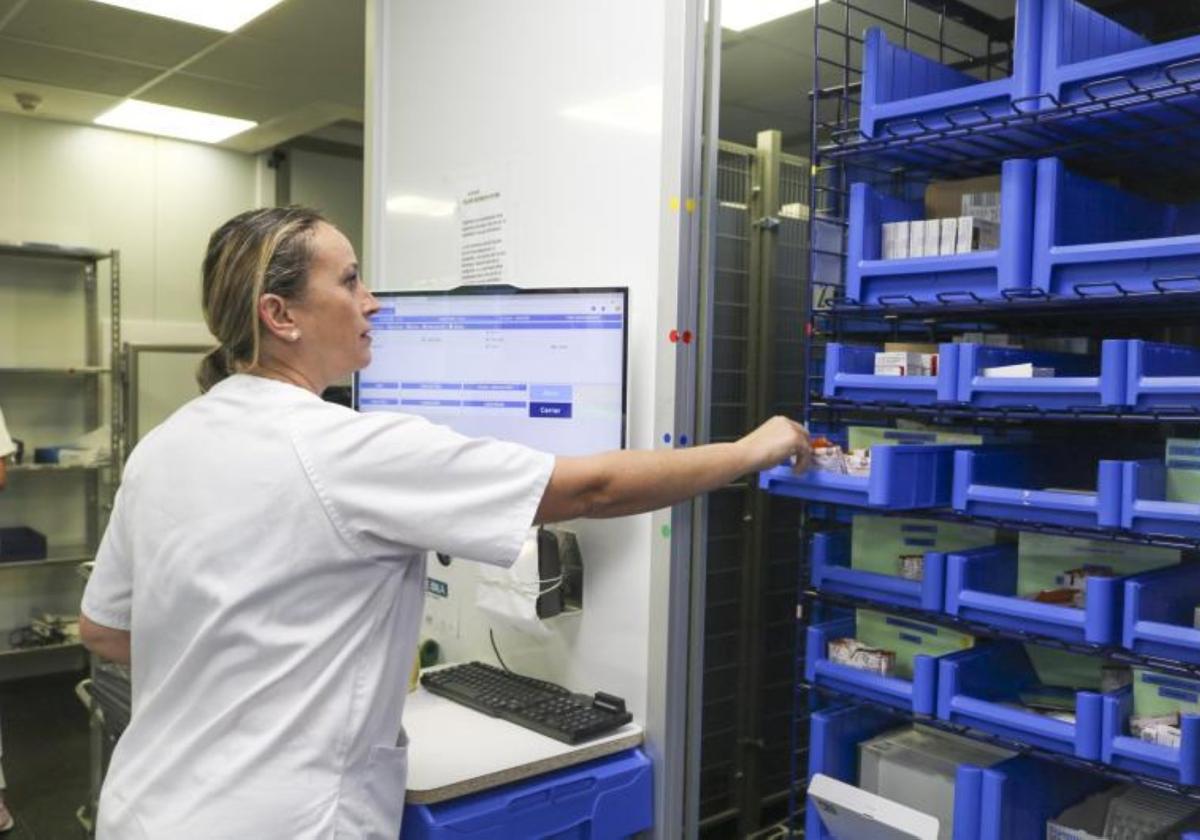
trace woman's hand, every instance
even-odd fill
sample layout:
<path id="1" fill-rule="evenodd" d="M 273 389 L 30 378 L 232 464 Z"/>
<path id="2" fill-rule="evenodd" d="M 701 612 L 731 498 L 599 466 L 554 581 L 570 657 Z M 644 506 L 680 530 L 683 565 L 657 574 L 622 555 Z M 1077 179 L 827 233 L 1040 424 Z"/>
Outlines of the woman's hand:
<path id="1" fill-rule="evenodd" d="M 737 442 L 738 446 L 743 448 L 749 461 L 750 471 L 758 471 L 776 466 L 791 458 L 795 458 L 794 467 L 796 472 L 802 472 L 808 468 L 811 457 L 811 450 L 808 432 L 801 424 L 782 416 L 775 416 Z"/>

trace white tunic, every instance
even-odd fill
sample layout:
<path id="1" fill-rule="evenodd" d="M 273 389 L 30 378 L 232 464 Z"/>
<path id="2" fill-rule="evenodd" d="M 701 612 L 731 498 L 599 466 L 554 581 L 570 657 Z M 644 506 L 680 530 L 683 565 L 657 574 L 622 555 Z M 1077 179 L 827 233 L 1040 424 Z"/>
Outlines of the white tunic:
<path id="1" fill-rule="evenodd" d="M 514 444 L 470 439 L 416 417 L 396 414 L 359 414 L 282 382 L 237 374 L 182 408 L 143 440 L 130 459 L 81 609 L 91 620 L 132 632 L 133 717 L 114 753 L 100 800 L 98 840 L 397 839 L 403 806 L 406 766 L 401 716 L 423 608 L 424 548 L 501 565 L 514 562 L 553 469 L 553 457 Z"/>
<path id="2" fill-rule="evenodd" d="M 16 452 L 16 446 L 7 429 L 4 416 L 2 411 L 0 411 L 0 459 L 5 458 Z"/>

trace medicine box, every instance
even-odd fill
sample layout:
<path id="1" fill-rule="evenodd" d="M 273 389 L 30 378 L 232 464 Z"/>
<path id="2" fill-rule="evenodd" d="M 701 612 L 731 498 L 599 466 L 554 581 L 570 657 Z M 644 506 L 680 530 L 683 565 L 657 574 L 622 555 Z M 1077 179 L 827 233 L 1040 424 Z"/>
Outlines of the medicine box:
<path id="1" fill-rule="evenodd" d="M 954 253 L 966 253 L 995 250 L 999 248 L 999 226 L 995 223 L 971 216 L 962 216 L 957 219 L 957 227 Z"/>
<path id="2" fill-rule="evenodd" d="M 941 255 L 951 255 L 956 253 L 959 219 L 955 217 L 948 217 L 940 220 L 939 249 L 938 253 Z"/>
<path id="3" fill-rule="evenodd" d="M 1167 440 L 1166 453 L 1166 501 L 1200 503 L 1200 440 L 1172 438 Z"/>
<path id="4" fill-rule="evenodd" d="M 935 256 L 939 254 L 940 250 L 940 245 L 941 219 L 926 219 L 923 224 L 925 229 L 924 234 L 924 244 L 921 256 Z"/>

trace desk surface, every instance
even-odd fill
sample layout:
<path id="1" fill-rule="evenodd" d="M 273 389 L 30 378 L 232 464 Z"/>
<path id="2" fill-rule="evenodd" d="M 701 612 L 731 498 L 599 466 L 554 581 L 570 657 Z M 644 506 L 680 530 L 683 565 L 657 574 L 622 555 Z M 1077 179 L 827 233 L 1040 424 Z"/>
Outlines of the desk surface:
<path id="1" fill-rule="evenodd" d="M 408 776 L 406 801 L 411 804 L 429 804 L 444 801 L 584 762 L 640 745 L 644 739 L 641 727 L 630 723 L 605 737 L 577 745 L 569 745 L 500 719 L 491 717 L 418 688 L 407 698 L 403 720 L 408 739 Z"/>

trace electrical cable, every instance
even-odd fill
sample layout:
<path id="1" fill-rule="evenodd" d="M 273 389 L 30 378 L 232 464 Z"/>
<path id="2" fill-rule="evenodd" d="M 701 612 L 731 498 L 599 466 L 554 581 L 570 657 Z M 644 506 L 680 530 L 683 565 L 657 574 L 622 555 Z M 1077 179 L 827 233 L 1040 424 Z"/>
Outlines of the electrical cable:
<path id="1" fill-rule="evenodd" d="M 489 628 L 489 637 L 493 651 L 497 660 L 504 671 L 512 673 L 502 658 L 495 640 L 493 628 Z"/>

